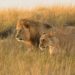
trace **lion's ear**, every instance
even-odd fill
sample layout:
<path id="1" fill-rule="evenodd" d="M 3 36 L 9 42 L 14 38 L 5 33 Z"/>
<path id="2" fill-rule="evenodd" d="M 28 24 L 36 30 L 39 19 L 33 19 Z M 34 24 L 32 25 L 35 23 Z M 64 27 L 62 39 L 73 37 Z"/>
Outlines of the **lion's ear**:
<path id="1" fill-rule="evenodd" d="M 55 32 L 51 32 L 51 31 L 47 34 L 50 36 L 54 36 L 55 34 Z"/>
<path id="2" fill-rule="evenodd" d="M 44 26 L 48 29 L 52 28 L 52 26 L 50 24 L 46 23 L 44 23 Z"/>
<path id="3" fill-rule="evenodd" d="M 25 25 L 26 28 L 29 28 L 30 26 L 30 22 L 26 22 Z"/>
<path id="4" fill-rule="evenodd" d="M 54 35 L 53 34 L 51 31 L 47 34 L 50 36 Z"/>
<path id="5" fill-rule="evenodd" d="M 29 25 L 27 24 L 24 26 L 27 28 L 29 28 Z"/>

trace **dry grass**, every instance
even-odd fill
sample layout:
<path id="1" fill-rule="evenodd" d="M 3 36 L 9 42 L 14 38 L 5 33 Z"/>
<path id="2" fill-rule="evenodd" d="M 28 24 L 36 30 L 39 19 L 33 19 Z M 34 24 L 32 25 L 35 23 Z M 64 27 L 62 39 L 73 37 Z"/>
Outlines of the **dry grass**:
<path id="1" fill-rule="evenodd" d="M 75 73 L 75 57 L 71 55 L 68 55 L 64 54 L 64 53 L 52 56 L 49 55 L 48 51 L 40 52 L 42 51 L 36 50 L 35 50 L 28 52 L 25 48 L 23 44 L 19 43 L 14 39 L 7 39 L 2 41 L 0 41 L 0 75 L 64 75 L 62 74 L 67 75 L 74 75 Z"/>
<path id="2" fill-rule="evenodd" d="M 0 75 L 75 75 L 75 55 L 70 54 L 69 55 L 67 51 L 65 54 L 65 50 L 61 51 L 61 54 L 50 56 L 48 51 L 41 52 L 40 50 L 35 49 L 31 51 L 27 51 L 23 43 L 21 43 L 17 42 L 15 38 L 9 37 L 9 38 L 2 40 L 0 40 Z M 0 10 L 0 31 L 7 28 L 7 27 L 11 25 L 15 25 L 17 20 L 20 18 L 27 18 L 35 20 L 42 22 L 46 22 L 52 25 L 56 25 L 55 26 L 59 25 L 61 26 L 67 23 L 69 26 L 72 22 L 74 26 L 75 24 L 75 8 L 63 8 L 65 7 L 57 8 L 53 7 L 51 8 L 37 8 L 32 11 L 33 10 L 26 11 L 28 10 L 21 9 L 21 10 L 19 9 L 15 10 L 17 9 Z"/>

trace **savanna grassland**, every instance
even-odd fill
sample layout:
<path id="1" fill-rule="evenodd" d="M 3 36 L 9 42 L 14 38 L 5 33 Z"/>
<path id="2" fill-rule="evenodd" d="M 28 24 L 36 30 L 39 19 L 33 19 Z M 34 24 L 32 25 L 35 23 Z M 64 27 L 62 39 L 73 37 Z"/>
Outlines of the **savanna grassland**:
<path id="1" fill-rule="evenodd" d="M 13 33 L 10 37 L 10 35 L 6 38 L 2 39 L 1 37 L 0 42 L 0 75 L 75 75 L 75 55 L 71 53 L 69 54 L 68 52 L 70 51 L 61 50 L 61 53 L 60 54 L 52 55 L 51 57 L 48 51 L 43 51 L 43 52 L 37 49 L 35 49 L 31 51 L 27 51 L 27 50 L 24 45 L 23 43 L 18 42 L 15 38 L 14 34 Z M 56 27 L 62 27 L 64 25 L 68 25 L 75 26 L 75 7 L 53 7 L 49 8 L 39 7 L 40 8 L 36 8 L 32 10 L 22 9 L 1 9 L 0 12 L 0 32 L 5 31 L 8 27 L 12 27 L 11 26 L 15 28 L 17 20 L 21 18 L 25 18 L 34 20 L 35 21 L 44 22 Z"/>

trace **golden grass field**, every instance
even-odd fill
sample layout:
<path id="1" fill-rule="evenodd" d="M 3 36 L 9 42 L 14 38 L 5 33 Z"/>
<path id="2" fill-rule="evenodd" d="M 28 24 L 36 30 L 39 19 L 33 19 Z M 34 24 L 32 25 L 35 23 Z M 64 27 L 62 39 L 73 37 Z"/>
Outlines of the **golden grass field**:
<path id="1" fill-rule="evenodd" d="M 15 38 L 14 36 L 10 36 L 10 37 L 4 39 L 0 39 L 0 75 L 75 75 L 75 55 L 70 54 L 64 50 L 62 50 L 60 54 L 58 54 L 50 56 L 48 51 L 45 51 L 41 52 L 40 50 L 36 49 L 35 49 L 31 51 L 27 51 L 23 43 L 18 42 Z M 44 7 L 42 8 L 38 7 L 40 8 L 36 8 L 32 10 L 19 9 L 15 10 L 17 9 L 6 9 L 0 10 L 0 32 L 4 30 L 8 27 L 13 26 L 15 26 L 18 19 L 22 18 L 26 18 L 31 19 L 35 21 L 43 22 L 48 23 L 55 26 L 69 25 L 73 25 L 74 27 L 75 23 L 75 7 L 58 7 L 44 8 Z"/>

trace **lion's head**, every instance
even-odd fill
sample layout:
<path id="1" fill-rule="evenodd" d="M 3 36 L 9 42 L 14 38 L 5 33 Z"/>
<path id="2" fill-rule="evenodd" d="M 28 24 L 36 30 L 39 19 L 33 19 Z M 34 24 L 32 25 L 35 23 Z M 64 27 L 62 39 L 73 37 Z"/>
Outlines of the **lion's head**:
<path id="1" fill-rule="evenodd" d="M 21 42 L 26 41 L 30 39 L 30 34 L 28 26 L 29 25 L 25 23 L 25 20 L 21 19 L 21 20 L 17 22 L 16 29 L 16 39 L 19 41 L 23 41 Z"/>
<path id="2" fill-rule="evenodd" d="M 44 33 L 43 33 L 40 38 L 40 41 L 39 46 L 41 50 L 43 50 L 47 48 L 51 45 L 53 45 L 53 41 L 52 36 L 48 35 L 50 34 Z"/>
<path id="3" fill-rule="evenodd" d="M 50 54 L 52 54 L 52 53 L 56 47 L 58 42 L 58 39 L 51 33 L 43 33 L 40 38 L 39 48 L 42 50 L 50 49 L 49 50 Z"/>

